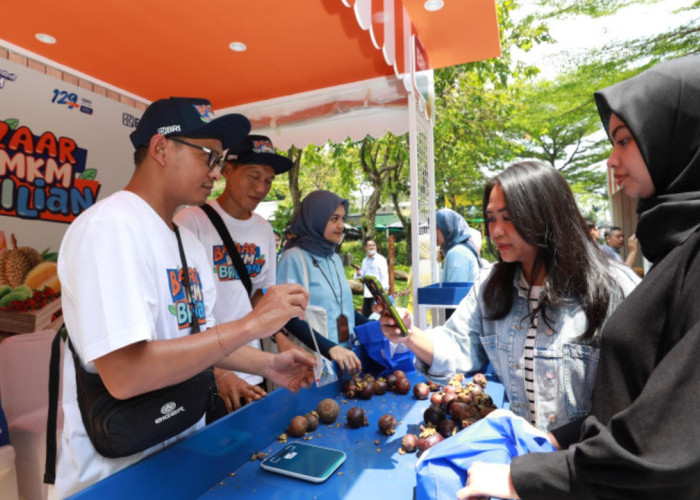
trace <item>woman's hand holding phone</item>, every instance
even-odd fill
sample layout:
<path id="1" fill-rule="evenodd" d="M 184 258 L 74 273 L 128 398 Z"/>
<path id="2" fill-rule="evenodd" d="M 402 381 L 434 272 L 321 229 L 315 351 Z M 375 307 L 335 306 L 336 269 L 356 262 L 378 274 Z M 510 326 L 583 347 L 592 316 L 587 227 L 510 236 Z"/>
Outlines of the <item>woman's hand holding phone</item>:
<path id="1" fill-rule="evenodd" d="M 381 315 L 379 319 L 382 332 L 388 340 L 399 345 L 405 343 L 409 340 L 411 331 L 412 319 L 411 314 L 405 308 L 397 308 L 396 311 L 407 331 L 408 335 L 404 334 L 396 320 L 389 310 L 385 309 L 379 302 L 373 306 L 373 311 Z"/>

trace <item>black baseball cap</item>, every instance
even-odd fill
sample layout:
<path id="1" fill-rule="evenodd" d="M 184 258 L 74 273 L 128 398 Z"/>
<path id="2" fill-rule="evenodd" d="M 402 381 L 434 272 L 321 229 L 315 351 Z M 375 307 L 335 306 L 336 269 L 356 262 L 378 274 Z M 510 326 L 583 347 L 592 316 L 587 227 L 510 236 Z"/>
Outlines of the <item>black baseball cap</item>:
<path id="1" fill-rule="evenodd" d="M 216 118 L 209 100 L 201 98 L 171 97 L 166 99 L 161 99 L 151 103 L 144 113 L 136 129 L 130 135 L 131 142 L 136 149 L 149 142 L 152 136 L 159 134 L 166 136 L 180 136 L 196 138 L 215 138 L 221 140 L 224 150 L 243 139 L 249 133 L 251 126 L 249 121 L 245 116 L 238 114 L 229 114 Z"/>
<path id="2" fill-rule="evenodd" d="M 276 153 L 276 149 L 268 137 L 261 135 L 249 135 L 230 148 L 226 158 L 229 161 L 235 161 L 241 164 L 267 165 L 273 168 L 276 174 L 280 174 L 286 172 L 292 168 L 293 162 L 289 159 Z"/>

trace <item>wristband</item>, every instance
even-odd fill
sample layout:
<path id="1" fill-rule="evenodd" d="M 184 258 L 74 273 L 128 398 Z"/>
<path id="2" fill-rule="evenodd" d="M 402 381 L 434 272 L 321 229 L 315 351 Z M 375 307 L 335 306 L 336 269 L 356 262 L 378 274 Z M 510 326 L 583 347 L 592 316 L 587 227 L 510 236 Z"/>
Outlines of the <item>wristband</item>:
<path id="1" fill-rule="evenodd" d="M 215 326 L 217 338 L 222 351 L 224 353 L 225 357 L 228 357 L 230 353 L 227 352 L 224 346 L 219 330 L 218 324 Z"/>

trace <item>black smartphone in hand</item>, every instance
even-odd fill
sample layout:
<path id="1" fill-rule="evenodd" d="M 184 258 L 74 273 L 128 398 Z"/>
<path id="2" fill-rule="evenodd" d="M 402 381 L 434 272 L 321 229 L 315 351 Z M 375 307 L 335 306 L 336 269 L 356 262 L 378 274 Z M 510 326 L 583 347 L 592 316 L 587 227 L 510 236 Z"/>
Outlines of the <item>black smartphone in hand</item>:
<path id="1" fill-rule="evenodd" d="M 381 305 L 392 316 L 396 323 L 396 325 L 401 331 L 401 336 L 408 336 L 408 330 L 386 292 L 384 291 L 380 282 L 374 276 L 367 276 L 362 278 L 363 283 L 366 285 L 377 303 Z"/>

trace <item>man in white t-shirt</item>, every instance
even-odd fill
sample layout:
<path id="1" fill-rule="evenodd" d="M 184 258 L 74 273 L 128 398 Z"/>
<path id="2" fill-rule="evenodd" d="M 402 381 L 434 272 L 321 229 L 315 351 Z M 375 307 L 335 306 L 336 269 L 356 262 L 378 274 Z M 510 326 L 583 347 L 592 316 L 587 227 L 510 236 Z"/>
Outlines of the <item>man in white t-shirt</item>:
<path id="1" fill-rule="evenodd" d="M 215 120 L 209 101 L 195 98 L 168 98 L 151 103 L 131 137 L 135 149 L 135 170 L 125 189 L 103 199 L 84 212 L 68 228 L 59 251 L 58 270 L 62 286 L 62 309 L 70 339 L 85 369 L 99 375 L 109 393 L 115 398 L 126 399 L 185 381 L 212 365 L 260 374 L 294 391 L 312 382 L 314 358 L 298 350 L 272 355 L 245 346 L 249 341 L 276 333 L 290 318 L 302 315 L 309 299 L 301 286 L 285 285 L 270 288 L 251 313 L 236 321 L 215 323 L 213 312 L 216 293 L 204 247 L 188 229 L 176 227 L 171 219 L 178 205 L 204 203 L 222 169 L 222 150 L 233 141 L 245 137 L 251 125 L 242 115 L 227 115 Z M 73 359 L 69 353 L 64 360 L 62 376 L 64 424 L 59 446 L 56 480 L 49 497 L 62 499 L 159 450 L 204 426 L 204 418 L 172 438 L 138 453 L 119 458 L 100 457 L 88 437 L 79 408 Z M 187 295 L 180 246 L 186 258 L 191 293 Z"/>
<path id="2" fill-rule="evenodd" d="M 366 257 L 364 257 L 360 268 L 355 270 L 354 277 L 359 278 L 367 276 L 372 276 L 378 279 L 383 288 L 388 292 L 389 287 L 388 266 L 386 258 L 378 253 L 375 240 L 368 239 L 365 244 Z M 364 288 L 364 297 L 362 309 L 362 313 L 365 317 L 369 317 L 372 313 L 372 306 L 375 300 L 366 285 Z"/>
<path id="3" fill-rule="evenodd" d="M 191 230 L 205 246 L 217 289 L 217 301 L 214 307 L 214 315 L 217 321 L 228 321 L 240 318 L 251 310 L 251 302 L 256 303 L 262 295 L 262 291 L 276 283 L 276 244 L 274 231 L 270 223 L 253 211 L 268 194 L 275 176 L 286 172 L 293 167 L 292 161 L 278 154 L 268 136 L 250 135 L 229 149 L 223 175 L 226 181 L 224 191 L 217 199 L 208 202 L 221 217 L 245 265 L 252 284 L 250 298 L 216 229 L 204 211 L 199 206 L 192 206 L 180 211 L 174 221 Z M 215 369 L 219 393 L 229 412 L 250 401 L 257 400 L 266 395 L 261 376 Z M 280 352 L 296 346 L 281 332 L 273 336 Z M 248 345 L 260 349 L 261 341 L 256 339 Z"/>

